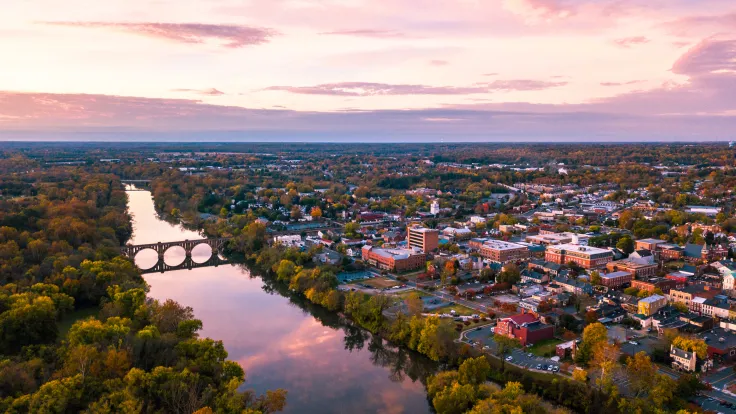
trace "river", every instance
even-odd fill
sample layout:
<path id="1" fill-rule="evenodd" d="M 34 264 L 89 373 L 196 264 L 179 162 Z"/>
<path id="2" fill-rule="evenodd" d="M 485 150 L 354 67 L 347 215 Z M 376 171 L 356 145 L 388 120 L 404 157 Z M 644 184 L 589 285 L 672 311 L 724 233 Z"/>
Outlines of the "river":
<path id="1" fill-rule="evenodd" d="M 364 330 L 350 325 L 336 315 L 291 294 L 281 286 L 252 275 L 245 266 L 228 264 L 214 267 L 172 271 L 144 275 L 150 287 L 150 296 L 159 300 L 172 299 L 194 309 L 195 316 L 203 321 L 202 336 L 222 340 L 231 360 L 239 362 L 246 371 L 246 388 L 262 393 L 270 389 L 283 388 L 288 391 L 287 413 L 426 413 L 431 411 L 423 381 L 438 368 L 436 364 L 419 354 L 392 346 Z M 149 191 L 128 191 L 129 210 L 133 216 L 134 233 L 130 243 L 139 244 L 201 238 L 198 233 L 158 219 Z M 146 269 L 156 262 L 157 256 L 150 250 L 139 253 L 135 262 Z M 184 258 L 184 251 L 169 250 L 165 256 L 166 263 L 178 265 Z M 193 251 L 193 260 L 203 262 L 210 256 L 209 247 L 203 246 Z"/>

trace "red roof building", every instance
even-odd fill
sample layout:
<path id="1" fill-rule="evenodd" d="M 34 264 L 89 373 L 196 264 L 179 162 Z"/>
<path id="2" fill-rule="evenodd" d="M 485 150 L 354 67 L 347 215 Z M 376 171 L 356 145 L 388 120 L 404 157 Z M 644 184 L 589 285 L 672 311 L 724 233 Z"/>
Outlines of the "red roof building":
<path id="1" fill-rule="evenodd" d="M 541 340 L 554 338 L 554 326 L 543 324 L 535 314 L 531 313 L 522 313 L 499 320 L 495 330 L 495 334 L 518 339 L 522 346 L 533 344 Z"/>

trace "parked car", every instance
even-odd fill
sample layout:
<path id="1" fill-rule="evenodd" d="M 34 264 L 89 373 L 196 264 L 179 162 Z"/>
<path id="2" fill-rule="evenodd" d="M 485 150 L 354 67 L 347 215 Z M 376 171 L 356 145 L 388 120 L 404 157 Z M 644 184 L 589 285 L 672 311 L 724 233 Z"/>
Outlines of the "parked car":
<path id="1" fill-rule="evenodd" d="M 542 365 L 541 364 L 537 364 L 536 367 L 537 370 L 541 370 L 542 369 Z"/>
<path id="2" fill-rule="evenodd" d="M 509 356 L 504 360 L 508 361 L 512 361 L 513 360 L 513 356 Z"/>

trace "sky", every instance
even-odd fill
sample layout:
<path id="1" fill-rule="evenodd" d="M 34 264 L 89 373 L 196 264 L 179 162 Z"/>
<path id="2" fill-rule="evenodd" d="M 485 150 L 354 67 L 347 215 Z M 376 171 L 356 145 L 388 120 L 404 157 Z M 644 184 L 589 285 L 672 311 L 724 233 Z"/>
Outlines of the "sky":
<path id="1" fill-rule="evenodd" d="M 736 0 L 75 0 L 31 0 L 7 2 L 0 16 L 0 140 L 330 141 L 335 142 L 456 141 L 693 141 L 736 140 Z"/>

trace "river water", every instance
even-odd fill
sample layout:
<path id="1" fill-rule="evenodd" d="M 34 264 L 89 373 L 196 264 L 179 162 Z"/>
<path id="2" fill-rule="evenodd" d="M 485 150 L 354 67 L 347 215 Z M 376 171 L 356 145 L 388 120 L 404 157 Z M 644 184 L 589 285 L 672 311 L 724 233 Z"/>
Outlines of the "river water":
<path id="1" fill-rule="evenodd" d="M 192 307 L 197 318 L 203 321 L 201 336 L 222 340 L 231 360 L 239 362 L 246 371 L 246 388 L 262 393 L 269 389 L 284 388 L 288 393 L 286 413 L 426 413 L 431 411 L 423 381 L 438 368 L 435 364 L 419 354 L 389 345 L 366 331 L 350 325 L 336 315 L 291 294 L 281 286 L 252 275 L 244 266 L 231 264 L 214 267 L 172 271 L 144 275 L 150 287 L 150 296 L 160 300 L 171 298 L 184 305 Z M 199 234 L 158 219 L 149 191 L 128 191 L 129 210 L 133 216 L 134 234 L 130 243 L 139 244 L 202 238 Z M 151 250 L 140 252 L 135 261 L 141 268 L 149 268 L 158 258 Z M 184 260 L 184 252 L 170 249 L 165 256 L 166 263 L 174 265 Z M 193 252 L 193 261 L 204 262 L 210 255 L 209 247 L 202 246 Z"/>

